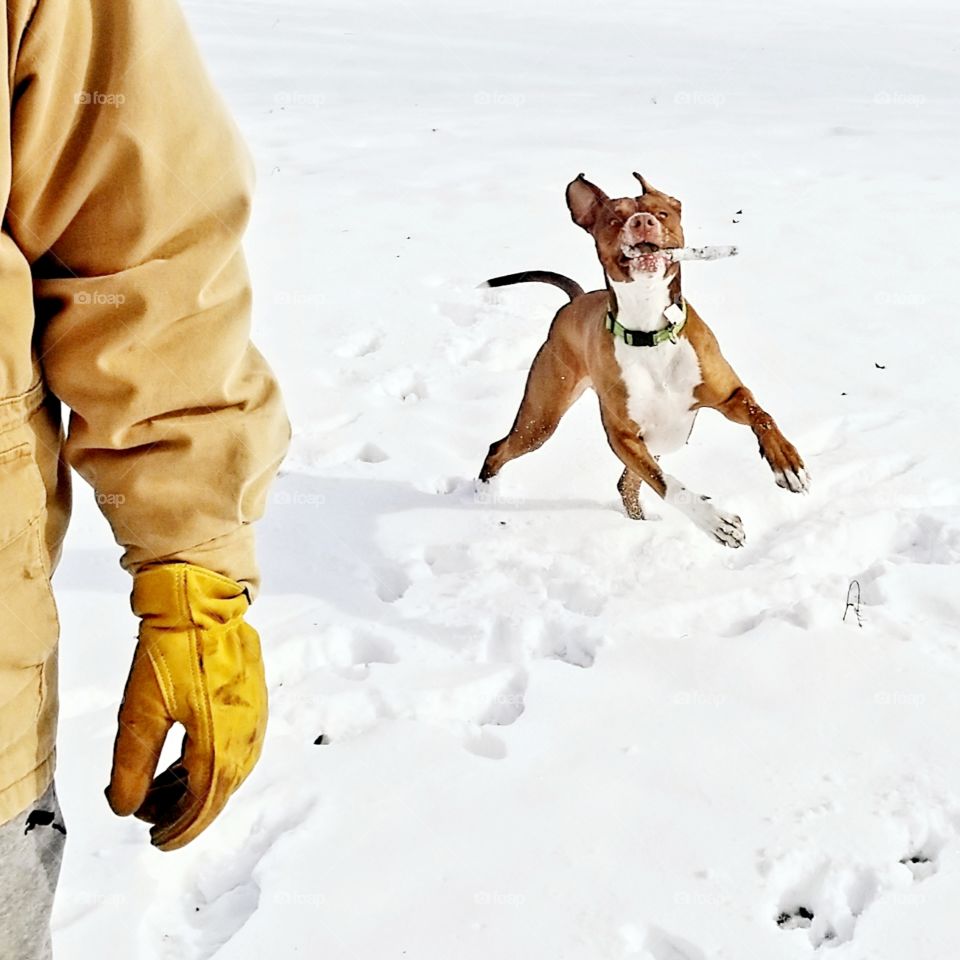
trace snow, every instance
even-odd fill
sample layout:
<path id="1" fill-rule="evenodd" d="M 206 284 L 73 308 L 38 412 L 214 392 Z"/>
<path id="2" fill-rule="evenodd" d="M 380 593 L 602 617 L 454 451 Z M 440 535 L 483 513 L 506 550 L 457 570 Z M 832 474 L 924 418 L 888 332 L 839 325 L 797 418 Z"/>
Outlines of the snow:
<path id="1" fill-rule="evenodd" d="M 148 846 L 142 823 L 112 817 L 104 800 L 116 714 L 136 631 L 115 546 L 85 489 L 56 581 L 63 625 L 59 789 L 70 835 L 55 917 L 57 960 L 123 955 L 149 960 L 264 957 L 581 960 L 738 960 L 745 957 L 947 960 L 956 956 L 955 905 L 960 894 L 960 698 L 960 529 L 954 286 L 960 264 L 948 234 L 959 210 L 956 118 L 960 88 L 946 2 L 712 3 L 434 2 L 187 1 L 185 10 L 258 162 L 259 184 L 248 249 L 256 287 L 256 339 L 282 378 L 297 436 L 260 533 L 265 588 L 251 615 L 264 640 L 271 685 L 272 718 L 263 762 L 217 823 L 185 851 L 162 855 Z M 580 400 L 545 448 L 507 466 L 495 488 L 476 494 L 472 482 L 488 446 L 509 428 L 530 362 L 563 295 L 546 285 L 477 293 L 476 283 L 517 269 L 555 269 L 595 288 L 602 279 L 589 239 L 568 220 L 564 185 L 581 170 L 614 197 L 631 191 L 633 169 L 683 200 L 687 244 L 737 244 L 738 258 L 684 267 L 684 292 L 716 332 L 726 355 L 804 456 L 814 482 L 807 498 L 777 488 L 748 431 L 703 412 L 687 447 L 664 458 L 667 471 L 742 517 L 748 541 L 740 552 L 714 545 L 679 512 L 646 496 L 647 523 L 624 518 L 615 487 L 620 468 L 606 446 L 592 393 Z M 851 580 L 861 584 L 863 627 L 843 611 Z"/>

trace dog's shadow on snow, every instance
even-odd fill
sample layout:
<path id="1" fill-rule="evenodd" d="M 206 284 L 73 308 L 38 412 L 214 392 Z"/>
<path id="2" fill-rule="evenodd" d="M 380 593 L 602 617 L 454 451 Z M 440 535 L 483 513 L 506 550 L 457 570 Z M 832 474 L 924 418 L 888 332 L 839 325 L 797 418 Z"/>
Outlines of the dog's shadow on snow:
<path id="1" fill-rule="evenodd" d="M 519 511 L 614 510 L 613 501 L 504 499 L 482 490 L 476 493 L 472 481 L 458 481 L 448 493 L 424 491 L 405 481 L 321 477 L 295 473 L 284 473 L 272 488 L 265 518 L 256 526 L 259 556 L 263 573 L 263 591 L 272 595 L 295 594 L 313 597 L 338 606 L 354 616 L 370 616 L 371 594 L 387 605 L 400 597 L 404 589 L 400 558 L 384 554 L 379 538 L 379 523 L 389 516 L 410 511 L 459 511 L 495 513 L 500 516 Z M 411 536 L 408 555 L 413 557 L 426 542 Z"/>

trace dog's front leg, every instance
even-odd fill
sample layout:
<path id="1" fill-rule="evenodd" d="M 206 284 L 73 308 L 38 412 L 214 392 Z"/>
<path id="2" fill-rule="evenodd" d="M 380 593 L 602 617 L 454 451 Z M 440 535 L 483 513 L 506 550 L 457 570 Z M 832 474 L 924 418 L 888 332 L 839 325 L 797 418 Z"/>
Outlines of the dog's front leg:
<path id="1" fill-rule="evenodd" d="M 768 463 L 773 471 L 778 485 L 793 492 L 808 492 L 810 482 L 803 460 L 794 446 L 781 432 L 773 419 L 756 401 L 751 391 L 741 384 L 722 402 L 713 406 L 733 422 L 750 426 L 758 440 L 761 455 Z"/>
<path id="2" fill-rule="evenodd" d="M 693 493 L 674 477 L 663 473 L 658 463 L 638 434 L 636 424 L 612 414 L 601 402 L 601 417 L 610 446 L 629 472 L 644 481 L 666 502 L 680 510 L 698 527 L 721 544 L 732 547 L 741 547 L 746 540 L 740 516 L 720 511 L 712 505 L 709 497 Z"/>

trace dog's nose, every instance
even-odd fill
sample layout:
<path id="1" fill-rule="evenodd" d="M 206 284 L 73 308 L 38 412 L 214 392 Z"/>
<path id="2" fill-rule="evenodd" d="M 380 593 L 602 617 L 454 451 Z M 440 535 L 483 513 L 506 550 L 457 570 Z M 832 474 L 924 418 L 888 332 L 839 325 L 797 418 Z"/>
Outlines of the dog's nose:
<path id="1" fill-rule="evenodd" d="M 640 231 L 654 230 L 659 228 L 659 222 L 655 216 L 646 212 L 638 212 L 631 216 L 628 221 L 628 225 L 634 229 Z"/>

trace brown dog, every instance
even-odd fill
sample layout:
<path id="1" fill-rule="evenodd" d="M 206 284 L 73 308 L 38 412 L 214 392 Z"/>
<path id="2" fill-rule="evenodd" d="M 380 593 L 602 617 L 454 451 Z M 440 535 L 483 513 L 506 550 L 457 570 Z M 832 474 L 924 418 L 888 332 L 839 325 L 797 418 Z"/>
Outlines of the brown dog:
<path id="1" fill-rule="evenodd" d="M 549 282 L 563 289 L 572 300 L 557 313 L 531 368 L 521 404 L 509 435 L 491 445 L 479 476 L 488 482 L 511 460 L 540 447 L 553 433 L 563 415 L 588 386 L 599 396 L 602 422 L 611 447 L 625 467 L 617 487 L 629 517 L 644 519 L 638 493 L 643 482 L 723 545 L 738 547 L 745 543 L 741 518 L 713 507 L 709 497 L 696 495 L 659 468 L 658 457 L 686 443 L 699 408 L 714 408 L 732 421 L 750 426 L 759 442 L 761 456 L 770 464 L 778 485 L 794 492 L 806 492 L 810 482 L 801 457 L 722 356 L 715 336 L 681 294 L 680 267 L 658 251 L 683 246 L 680 201 L 656 189 L 635 173 L 643 188 L 641 196 L 612 199 L 581 175 L 567 186 L 566 199 L 573 221 L 593 236 L 608 288 L 586 293 L 571 279 L 547 272 L 516 274 L 487 281 L 487 287 L 529 281 Z"/>

